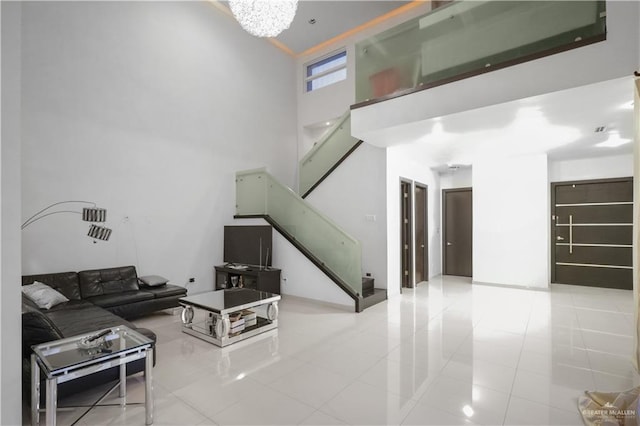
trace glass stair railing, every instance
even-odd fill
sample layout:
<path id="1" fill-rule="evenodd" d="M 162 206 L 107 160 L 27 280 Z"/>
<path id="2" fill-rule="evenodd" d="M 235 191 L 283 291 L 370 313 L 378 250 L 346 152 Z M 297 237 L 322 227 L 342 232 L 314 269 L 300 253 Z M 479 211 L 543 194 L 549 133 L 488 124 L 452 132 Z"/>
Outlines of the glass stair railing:
<path id="1" fill-rule="evenodd" d="M 443 84 L 579 47 L 606 39 L 606 1 L 505 1 L 458 0 L 356 44 L 356 104 L 352 108 Z"/>
<path id="2" fill-rule="evenodd" d="M 299 167 L 299 192 L 303 199 L 363 142 L 351 136 L 351 118 L 350 111 L 347 111 L 327 133 L 322 139 L 318 141 L 310 151 L 300 160 Z"/>
<path id="3" fill-rule="evenodd" d="M 350 236 L 336 224 L 313 207 L 289 188 L 281 184 L 263 169 L 236 172 L 236 218 L 251 217 L 263 217 L 288 239 L 325 273 L 356 301 L 356 310 L 360 311 L 359 305 L 362 298 L 361 246 L 359 241 Z"/>

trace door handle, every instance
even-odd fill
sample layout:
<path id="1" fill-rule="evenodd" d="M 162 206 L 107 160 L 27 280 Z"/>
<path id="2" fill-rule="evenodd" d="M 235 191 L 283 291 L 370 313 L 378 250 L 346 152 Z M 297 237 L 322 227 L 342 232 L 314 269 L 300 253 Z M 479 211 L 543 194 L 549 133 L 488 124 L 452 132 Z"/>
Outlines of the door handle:
<path id="1" fill-rule="evenodd" d="M 453 244 L 450 242 L 446 242 L 447 247 L 448 246 L 452 246 Z"/>
<path id="2" fill-rule="evenodd" d="M 564 241 L 564 238 L 562 236 L 558 236 L 556 237 L 558 241 Z"/>
<path id="3" fill-rule="evenodd" d="M 569 215 L 569 253 L 572 254 L 573 252 L 573 219 L 572 215 Z"/>
<path id="4" fill-rule="evenodd" d="M 421 248 L 425 248 L 425 245 L 423 244 L 421 244 Z"/>

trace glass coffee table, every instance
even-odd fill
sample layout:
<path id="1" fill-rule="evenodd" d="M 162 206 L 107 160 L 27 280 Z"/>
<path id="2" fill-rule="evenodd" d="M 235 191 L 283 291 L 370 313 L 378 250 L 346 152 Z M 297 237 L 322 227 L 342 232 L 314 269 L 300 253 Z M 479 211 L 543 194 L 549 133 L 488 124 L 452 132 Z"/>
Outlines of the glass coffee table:
<path id="1" fill-rule="evenodd" d="M 233 288 L 197 294 L 179 299 L 179 304 L 183 306 L 182 317 L 182 331 L 221 347 L 250 338 L 264 332 L 277 328 L 278 308 L 278 302 L 281 298 L 280 295 L 244 288 Z"/>
<path id="2" fill-rule="evenodd" d="M 46 425 L 56 425 L 57 395 L 57 385 L 113 367 L 119 366 L 120 379 L 118 383 L 122 405 L 126 405 L 126 363 L 145 358 L 145 424 L 150 425 L 153 421 L 153 396 L 152 391 L 153 341 L 140 333 L 122 325 L 116 327 L 32 346 L 33 352 L 31 356 L 31 420 L 33 425 L 38 425 L 40 414 L 40 371 L 46 376 Z"/>

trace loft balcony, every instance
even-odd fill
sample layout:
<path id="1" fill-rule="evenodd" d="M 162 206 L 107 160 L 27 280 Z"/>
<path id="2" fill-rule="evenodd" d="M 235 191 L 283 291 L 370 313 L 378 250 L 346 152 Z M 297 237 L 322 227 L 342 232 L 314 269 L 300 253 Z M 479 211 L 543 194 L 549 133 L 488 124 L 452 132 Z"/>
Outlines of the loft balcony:
<path id="1" fill-rule="evenodd" d="M 356 102 L 351 108 L 352 136 L 379 147 L 387 147 L 405 140 L 414 140 L 424 134 L 423 124 L 432 119 L 471 110 L 623 78 L 631 79 L 640 62 L 640 8 L 637 2 L 619 1 L 462 1 L 454 2 L 358 43 L 355 48 Z"/>
<path id="2" fill-rule="evenodd" d="M 518 64 L 606 40 L 606 2 L 602 1 L 467 1 L 453 2 L 356 44 L 356 104 L 351 108 L 357 108 Z"/>

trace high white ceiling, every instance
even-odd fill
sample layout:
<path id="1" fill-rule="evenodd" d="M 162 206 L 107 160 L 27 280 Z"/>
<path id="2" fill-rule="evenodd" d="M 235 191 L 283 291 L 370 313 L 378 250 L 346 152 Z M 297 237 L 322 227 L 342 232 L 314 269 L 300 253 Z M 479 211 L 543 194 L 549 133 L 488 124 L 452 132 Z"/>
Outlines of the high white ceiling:
<path id="1" fill-rule="evenodd" d="M 357 0 L 299 0 L 296 16 L 289 29 L 282 32 L 277 39 L 297 54 L 383 15 L 409 2 L 397 0 L 385 1 Z M 314 24 L 308 23 L 312 19 L 316 19 Z"/>
<path id="2" fill-rule="evenodd" d="M 611 137 L 629 140 L 633 139 L 633 83 L 630 77 L 543 95 L 409 124 L 394 129 L 393 145 L 402 145 L 420 155 L 424 161 L 438 170 L 446 170 L 448 164 L 467 165 L 486 157 L 547 153 L 550 159 L 567 159 L 633 153 L 633 143 L 628 143 L 615 147 L 606 148 L 595 146 Z M 276 39 L 298 54 L 410 2 L 397 0 L 299 0 L 297 13 L 290 28 L 279 35 Z M 595 127 L 606 126 L 606 132 L 594 133 Z M 315 19 L 316 24 L 310 24 L 309 19 Z"/>
<path id="3" fill-rule="evenodd" d="M 446 170 L 448 164 L 469 165 L 486 158 L 491 158 L 540 153 L 547 153 L 551 160 L 582 158 L 633 153 L 633 79 L 629 77 L 566 90 L 422 121 L 394 128 L 394 145 L 403 145 L 437 170 Z M 599 147 L 595 145 L 609 139 L 613 141 L 621 139 L 627 142 L 617 147 Z M 596 133 L 595 128 L 605 126 L 605 132 Z"/>

